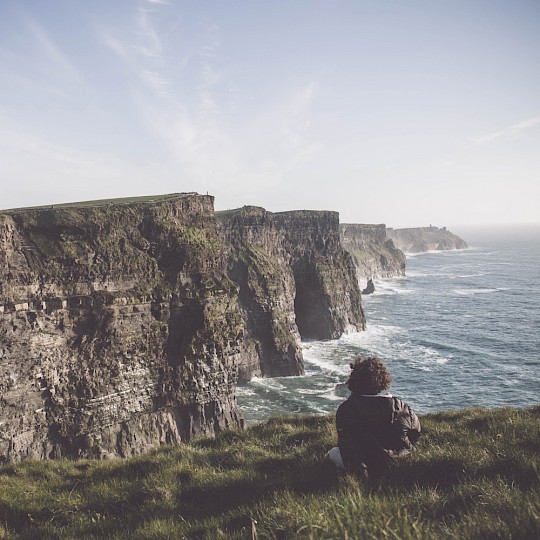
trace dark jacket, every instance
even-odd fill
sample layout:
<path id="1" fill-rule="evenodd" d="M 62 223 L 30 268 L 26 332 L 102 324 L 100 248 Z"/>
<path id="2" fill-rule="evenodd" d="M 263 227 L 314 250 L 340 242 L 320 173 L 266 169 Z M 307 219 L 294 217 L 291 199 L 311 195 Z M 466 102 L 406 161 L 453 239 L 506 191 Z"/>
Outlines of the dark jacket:
<path id="1" fill-rule="evenodd" d="M 419 419 L 409 406 L 400 399 L 395 397 L 381 396 L 362 396 L 353 394 L 338 408 L 336 415 L 336 424 L 338 435 L 338 444 L 345 467 L 349 472 L 362 476 L 368 476 L 373 479 L 379 478 L 394 460 L 407 454 L 419 438 L 421 430 Z"/>

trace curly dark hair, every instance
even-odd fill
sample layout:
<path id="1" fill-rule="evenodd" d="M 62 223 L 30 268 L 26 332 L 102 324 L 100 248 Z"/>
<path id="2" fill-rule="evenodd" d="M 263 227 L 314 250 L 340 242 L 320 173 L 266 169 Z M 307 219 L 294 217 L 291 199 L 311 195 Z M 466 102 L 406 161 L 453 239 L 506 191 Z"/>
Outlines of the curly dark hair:
<path id="1" fill-rule="evenodd" d="M 390 374 L 380 359 L 374 356 L 360 356 L 355 359 L 355 362 L 350 364 L 352 370 L 347 384 L 349 389 L 353 392 L 365 395 L 375 395 L 389 387 L 392 379 Z"/>

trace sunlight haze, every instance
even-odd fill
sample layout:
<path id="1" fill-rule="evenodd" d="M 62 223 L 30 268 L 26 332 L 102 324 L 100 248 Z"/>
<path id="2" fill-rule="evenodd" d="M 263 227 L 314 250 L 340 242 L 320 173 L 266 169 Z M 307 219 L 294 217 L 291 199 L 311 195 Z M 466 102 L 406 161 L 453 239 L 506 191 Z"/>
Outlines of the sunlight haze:
<path id="1" fill-rule="evenodd" d="M 28 1 L 2 0 L 0 10 L 0 209 L 106 198 L 193 191 L 215 196 L 216 210 L 251 204 L 271 210 L 324 209 L 339 211 L 342 223 L 384 223 L 393 227 L 540 221 L 540 3 L 535 0 L 412 1 L 276 1 L 216 0 Z"/>

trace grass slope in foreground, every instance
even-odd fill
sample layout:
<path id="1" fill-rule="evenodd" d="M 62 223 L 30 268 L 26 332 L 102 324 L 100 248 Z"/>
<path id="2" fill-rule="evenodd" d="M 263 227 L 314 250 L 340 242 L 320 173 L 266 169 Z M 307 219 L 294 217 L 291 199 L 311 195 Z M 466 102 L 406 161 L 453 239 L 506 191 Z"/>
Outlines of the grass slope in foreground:
<path id="1" fill-rule="evenodd" d="M 326 451 L 335 444 L 336 435 L 332 416 L 276 418 L 242 432 L 228 431 L 213 439 L 201 439 L 186 445 L 164 447 L 149 454 L 127 460 L 91 461 L 26 462 L 0 466 L 0 538 L 139 538 L 321 538 L 480 539 L 540 538 L 540 406 L 527 409 L 472 409 L 428 415 L 421 418 L 424 430 L 417 452 L 388 477 L 383 488 L 372 493 L 351 478 L 338 480 L 332 465 L 324 459 Z"/>

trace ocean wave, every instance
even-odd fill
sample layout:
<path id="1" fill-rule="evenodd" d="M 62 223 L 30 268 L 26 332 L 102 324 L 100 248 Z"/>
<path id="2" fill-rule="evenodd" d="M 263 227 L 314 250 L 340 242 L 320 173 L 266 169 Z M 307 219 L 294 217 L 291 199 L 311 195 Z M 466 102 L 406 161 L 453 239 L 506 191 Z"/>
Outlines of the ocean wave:
<path id="1" fill-rule="evenodd" d="M 479 273 L 469 274 L 458 274 L 451 277 L 450 279 L 462 279 L 467 278 L 480 277 L 488 275 L 492 275 L 491 274 L 490 272 L 477 272 Z"/>
<path id="2" fill-rule="evenodd" d="M 403 283 L 397 282 L 393 280 L 377 281 L 374 282 L 375 288 L 375 292 L 372 294 L 379 296 L 384 295 L 409 294 L 415 291 L 413 289 L 405 288 Z"/>
<path id="3" fill-rule="evenodd" d="M 335 388 L 335 384 L 330 386 L 326 385 L 325 386 L 324 388 L 301 388 L 297 389 L 297 393 L 304 395 L 311 395 L 320 396 L 328 392 L 333 392 Z"/>
<path id="4" fill-rule="evenodd" d="M 348 364 L 359 354 L 376 354 L 387 364 L 394 379 L 393 392 L 414 404 L 415 410 L 426 412 L 470 405 L 497 406 L 509 404 L 519 406 L 535 401 L 540 390 L 538 324 L 539 288 L 537 270 L 540 259 L 540 246 L 522 253 L 512 244 L 496 244 L 468 250 L 417 254 L 407 262 L 407 276 L 375 280 L 376 294 L 366 296 L 363 301 L 367 319 L 367 331 L 348 334 L 337 340 L 304 342 L 305 376 L 278 379 L 279 387 L 269 379 L 260 380 L 238 389 L 238 403 L 248 419 L 300 412 L 333 411 L 349 395 L 345 383 L 350 372 Z"/>
<path id="5" fill-rule="evenodd" d="M 466 254 L 470 251 L 479 248 L 471 248 L 466 248 L 457 249 L 435 250 L 428 250 L 420 252 L 404 252 L 407 258 L 415 258 L 428 255 L 453 256 L 457 255 Z"/>
<path id="6" fill-rule="evenodd" d="M 506 287 L 493 288 L 485 287 L 483 288 L 459 289 L 454 289 L 452 292 L 457 295 L 463 296 L 467 296 L 479 294 L 485 294 L 510 290 L 510 288 Z"/>
<path id="7" fill-rule="evenodd" d="M 236 389 L 237 396 L 248 397 L 252 396 L 256 396 L 258 394 L 253 389 L 245 385 L 238 385 Z"/>

